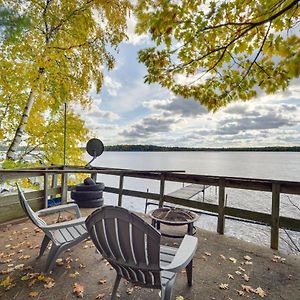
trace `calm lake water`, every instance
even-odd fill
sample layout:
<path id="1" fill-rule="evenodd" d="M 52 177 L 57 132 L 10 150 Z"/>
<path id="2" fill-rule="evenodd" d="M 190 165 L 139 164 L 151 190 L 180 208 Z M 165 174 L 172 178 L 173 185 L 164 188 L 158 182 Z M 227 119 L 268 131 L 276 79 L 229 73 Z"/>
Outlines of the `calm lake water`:
<path id="1" fill-rule="evenodd" d="M 143 170 L 183 170 L 187 173 L 193 174 L 255 178 L 300 181 L 300 153 L 284 152 L 105 152 L 93 162 L 93 166 L 124 168 Z M 232 189 L 226 189 L 227 205 L 229 206 L 270 213 L 271 209 L 271 193 Z M 270 228 L 265 226 L 226 219 L 225 234 L 265 245 L 269 247 L 270 241 Z M 281 194 L 280 215 L 296 218 L 300 218 L 300 197 Z M 300 234 L 295 232 L 280 230 L 280 249 L 289 252 L 297 252 L 296 248 L 300 248 Z M 123 188 L 144 191 L 159 192 L 159 182 L 150 180 L 125 178 Z M 123 206 L 134 211 L 144 211 L 145 199 L 129 197 L 123 197 Z M 197 226 L 208 230 L 216 231 L 217 223 L 217 217 L 201 214 Z M 118 187 L 119 180 L 117 176 L 98 175 L 98 181 L 102 181 L 108 186 Z M 217 191 L 215 187 L 209 187 L 205 193 L 205 201 L 211 203 L 217 203 Z M 165 191 L 168 193 L 180 188 L 183 184 L 167 182 Z M 117 196 L 109 193 L 104 195 L 106 204 L 117 204 Z M 198 197 L 202 201 L 202 193 Z M 150 206 L 149 210 L 155 208 Z"/>

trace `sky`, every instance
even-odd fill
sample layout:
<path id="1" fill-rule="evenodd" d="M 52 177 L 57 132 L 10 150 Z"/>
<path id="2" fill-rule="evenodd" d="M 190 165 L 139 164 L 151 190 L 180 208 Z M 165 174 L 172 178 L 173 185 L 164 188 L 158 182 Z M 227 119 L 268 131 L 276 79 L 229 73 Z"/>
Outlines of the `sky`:
<path id="1" fill-rule="evenodd" d="M 128 23 L 128 40 L 119 45 L 119 51 L 116 55 L 116 65 L 113 71 L 105 72 L 104 84 L 100 93 L 98 95 L 93 88 L 89 93 L 93 101 L 90 111 L 80 110 L 81 117 L 86 121 L 86 125 L 92 132 L 91 136 L 101 139 L 105 145 L 128 144 L 147 144 L 163 146 L 200 147 L 254 147 L 277 146 L 291 146 L 300 145 L 300 79 L 293 80 L 286 91 L 270 95 L 261 94 L 257 97 L 247 102 L 237 101 L 225 107 L 214 113 L 209 111 L 198 102 L 175 95 L 156 84 L 149 85 L 144 83 L 146 72 L 144 65 L 138 62 L 138 51 L 152 45 L 148 35 L 137 36 L 134 32 L 135 19 L 131 16 Z"/>

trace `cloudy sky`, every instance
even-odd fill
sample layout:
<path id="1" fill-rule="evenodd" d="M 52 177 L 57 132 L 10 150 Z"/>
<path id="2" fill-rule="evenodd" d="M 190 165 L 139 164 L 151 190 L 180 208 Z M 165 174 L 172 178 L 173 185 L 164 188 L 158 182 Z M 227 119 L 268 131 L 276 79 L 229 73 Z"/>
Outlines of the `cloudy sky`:
<path id="1" fill-rule="evenodd" d="M 100 94 L 96 94 L 92 89 L 90 93 L 93 103 L 90 111 L 81 111 L 82 116 L 86 121 L 86 125 L 93 131 L 93 136 L 101 139 L 105 145 L 126 144 L 148 144 L 166 146 L 208 147 L 239 147 L 274 146 L 279 145 L 283 146 L 300 145 L 300 80 L 294 80 L 287 91 L 278 93 L 274 95 L 261 95 L 257 98 L 246 103 L 242 102 L 236 102 L 215 113 L 209 112 L 197 102 L 191 99 L 187 100 L 175 95 L 155 84 L 149 85 L 143 83 L 143 78 L 146 74 L 146 69 L 142 64 L 138 63 L 137 56 L 138 51 L 150 45 L 150 39 L 146 36 L 138 36 L 134 34 L 134 21 L 131 17 L 129 21 L 128 35 L 130 39 L 120 45 L 119 52 L 116 56 L 116 66 L 114 70 L 105 74 L 105 82 Z"/>

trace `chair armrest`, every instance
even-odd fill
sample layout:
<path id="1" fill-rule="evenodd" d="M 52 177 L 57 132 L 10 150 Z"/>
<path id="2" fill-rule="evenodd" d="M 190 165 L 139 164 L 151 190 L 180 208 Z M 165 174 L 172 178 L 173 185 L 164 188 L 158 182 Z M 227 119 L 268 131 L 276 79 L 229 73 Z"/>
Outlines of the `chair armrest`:
<path id="1" fill-rule="evenodd" d="M 83 217 L 75 219 L 69 221 L 65 221 L 60 223 L 51 224 L 49 225 L 41 226 L 42 229 L 47 230 L 56 230 L 68 227 L 75 226 L 73 225 L 85 224 L 86 217 Z"/>
<path id="2" fill-rule="evenodd" d="M 197 249 L 198 239 L 195 237 L 189 235 L 185 235 L 183 240 L 175 255 L 173 260 L 169 265 L 161 267 L 162 270 L 178 273 L 177 272 L 184 268 L 189 264 L 193 257 Z"/>
<path id="3" fill-rule="evenodd" d="M 71 203 L 73 204 L 69 204 L 59 205 L 48 208 L 43 209 L 36 212 L 38 215 L 39 216 L 40 216 L 52 213 L 64 211 L 72 209 L 75 210 L 76 216 L 78 218 L 82 217 L 78 206 L 76 203 Z"/>

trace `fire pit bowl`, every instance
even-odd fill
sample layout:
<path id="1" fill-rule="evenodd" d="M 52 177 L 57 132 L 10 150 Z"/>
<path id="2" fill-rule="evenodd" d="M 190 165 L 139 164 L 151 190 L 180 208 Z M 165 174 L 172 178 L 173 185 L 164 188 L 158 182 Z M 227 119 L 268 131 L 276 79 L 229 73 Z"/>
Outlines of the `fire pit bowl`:
<path id="1" fill-rule="evenodd" d="M 149 213 L 149 215 L 152 220 L 152 225 L 160 231 L 160 224 L 163 224 L 171 226 L 178 226 L 187 225 L 188 227 L 187 233 L 191 235 L 195 234 L 195 228 L 193 225 L 194 222 L 198 220 L 199 216 L 195 213 L 181 208 L 176 208 L 172 207 L 170 208 L 165 207 L 159 208 L 154 210 Z M 180 236 L 166 233 L 161 233 L 163 236 L 179 238 L 183 237 L 181 234 Z"/>

